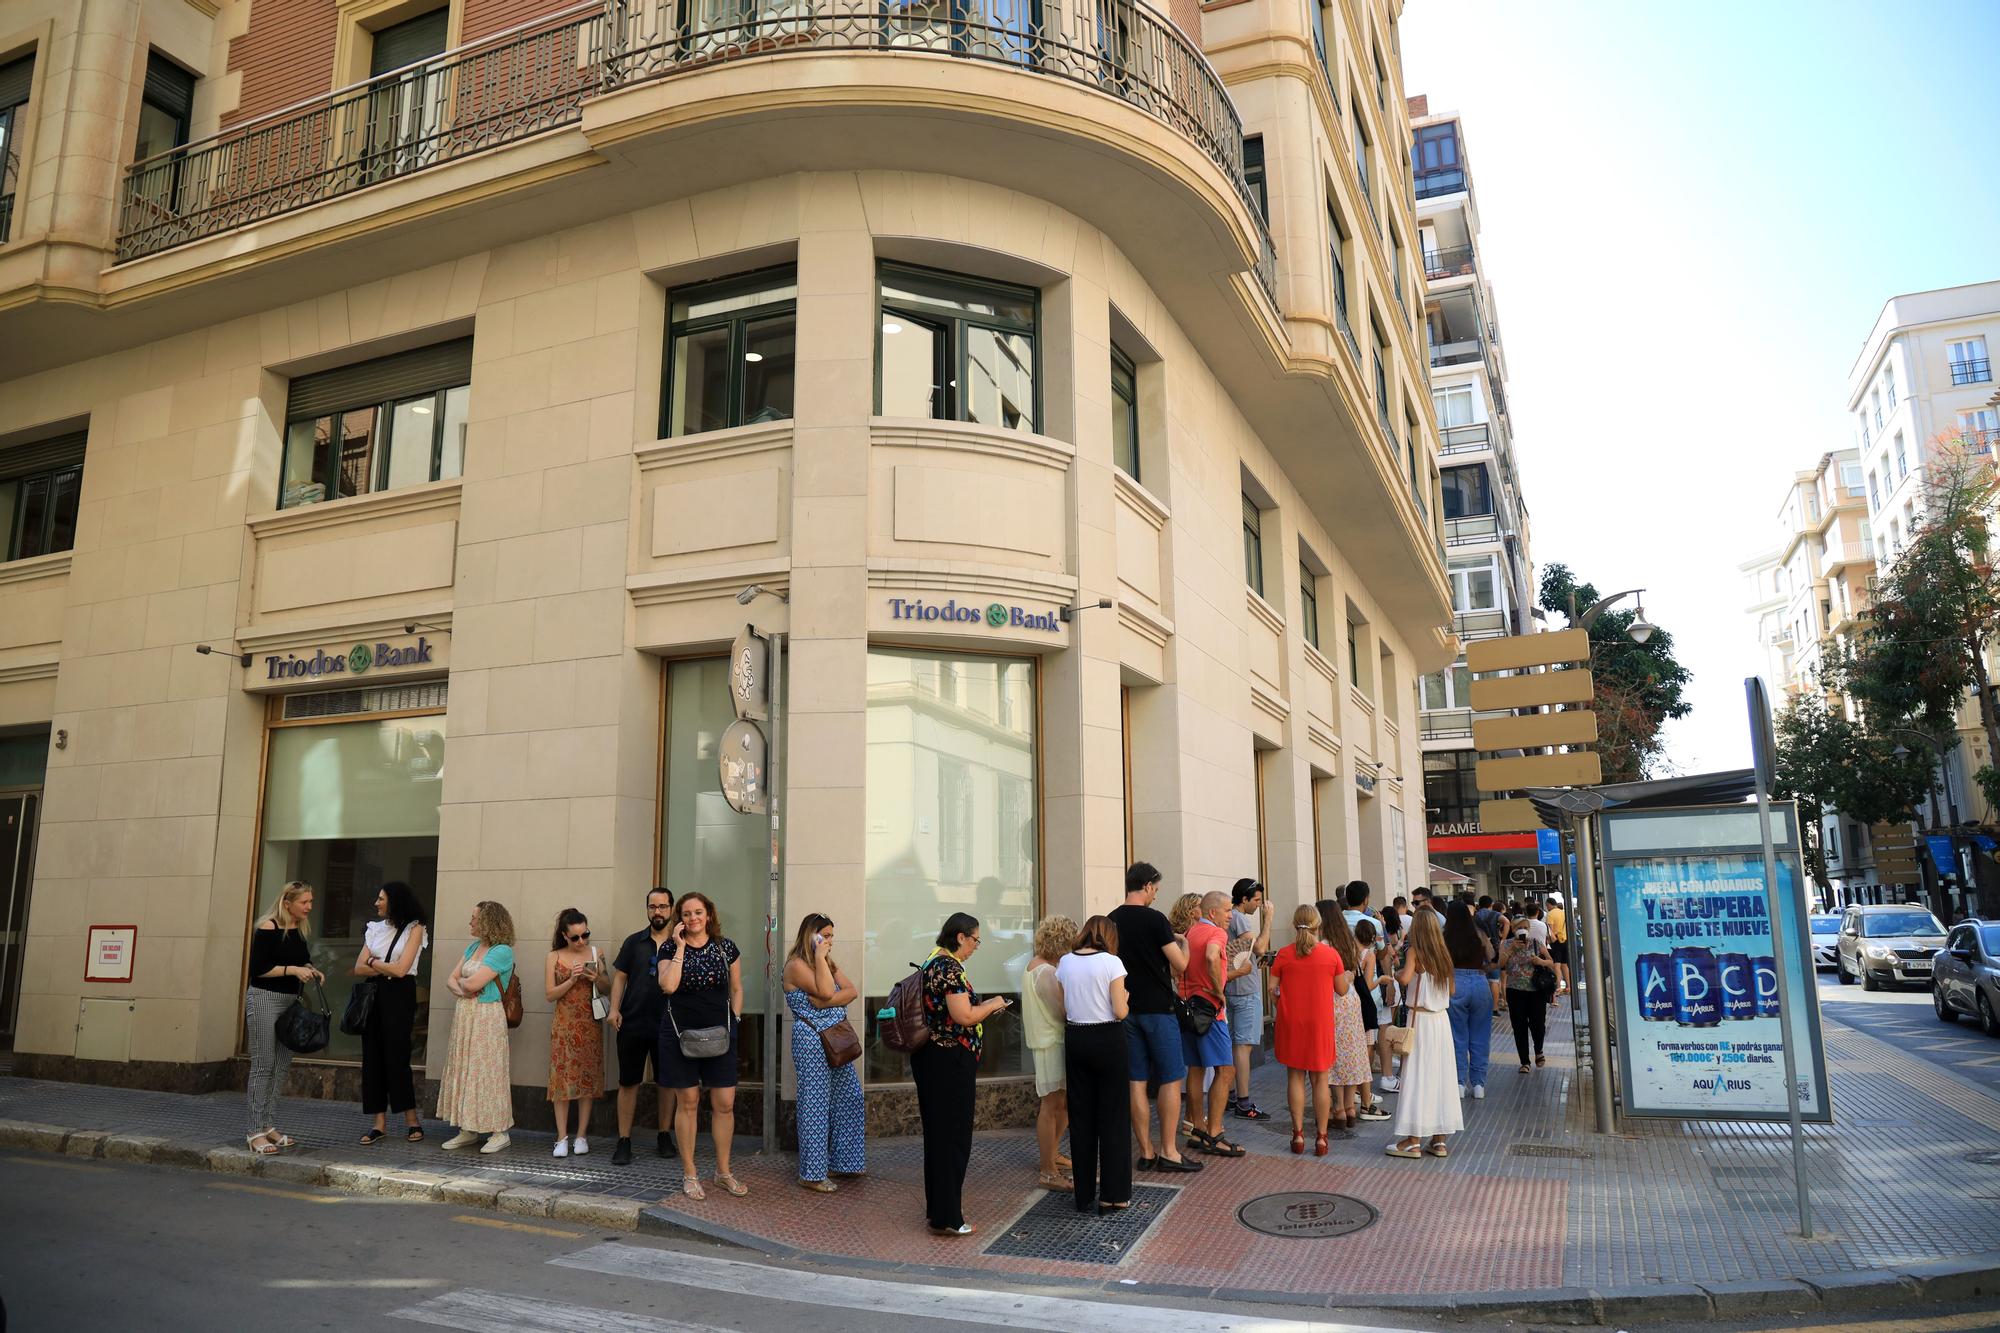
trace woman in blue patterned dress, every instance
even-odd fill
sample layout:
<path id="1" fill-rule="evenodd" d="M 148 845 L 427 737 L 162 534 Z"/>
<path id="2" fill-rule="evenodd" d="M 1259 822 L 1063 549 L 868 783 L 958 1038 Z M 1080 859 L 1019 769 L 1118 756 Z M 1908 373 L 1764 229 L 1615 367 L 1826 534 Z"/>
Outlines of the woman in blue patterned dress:
<path id="1" fill-rule="evenodd" d="M 784 969 L 784 999 L 792 1013 L 791 1050 L 796 1074 L 800 1185 L 825 1194 L 838 1189 L 829 1178 L 829 1141 L 832 1175 L 857 1177 L 865 1171 L 863 1098 L 856 1062 L 830 1069 L 818 1033 L 847 1019 L 846 1007 L 858 997 L 858 989 L 830 956 L 835 924 L 823 914 L 809 913 L 802 921 Z"/>

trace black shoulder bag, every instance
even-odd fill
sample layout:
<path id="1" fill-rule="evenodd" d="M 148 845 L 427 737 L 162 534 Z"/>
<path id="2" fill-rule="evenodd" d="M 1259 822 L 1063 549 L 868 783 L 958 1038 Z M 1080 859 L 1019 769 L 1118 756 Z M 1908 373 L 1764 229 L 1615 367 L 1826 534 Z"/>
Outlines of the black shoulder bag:
<path id="1" fill-rule="evenodd" d="M 347 1035 L 362 1035 L 367 1027 L 375 1004 L 378 978 L 370 976 L 357 981 L 350 992 L 340 1024 L 340 1030 Z M 398 930 L 384 961 L 393 961 L 397 947 L 407 927 L 406 923 Z"/>

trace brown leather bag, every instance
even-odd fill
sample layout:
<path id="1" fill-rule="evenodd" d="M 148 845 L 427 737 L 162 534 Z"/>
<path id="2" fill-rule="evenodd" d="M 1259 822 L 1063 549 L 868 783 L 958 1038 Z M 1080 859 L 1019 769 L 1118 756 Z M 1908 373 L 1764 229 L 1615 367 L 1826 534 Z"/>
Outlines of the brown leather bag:
<path id="1" fill-rule="evenodd" d="M 507 1027 L 511 1029 L 518 1028 L 523 1020 L 523 1007 L 522 994 L 517 972 L 511 974 L 502 994 L 502 1004 Z"/>
<path id="2" fill-rule="evenodd" d="M 838 1022 L 817 1032 L 829 1068 L 838 1068 L 853 1062 L 861 1056 L 863 1048 L 857 1033 L 849 1021 L 844 1018 Z"/>

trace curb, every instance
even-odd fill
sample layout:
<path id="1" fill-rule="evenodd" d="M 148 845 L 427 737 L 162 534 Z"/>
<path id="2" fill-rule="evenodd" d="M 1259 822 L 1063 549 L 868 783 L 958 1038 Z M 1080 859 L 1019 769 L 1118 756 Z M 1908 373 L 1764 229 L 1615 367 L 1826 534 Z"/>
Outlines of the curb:
<path id="1" fill-rule="evenodd" d="M 1012 1286 L 1083 1287 L 1125 1297 L 1145 1293 L 1146 1287 L 975 1269 L 877 1261 L 808 1252 L 670 1209 L 596 1194 L 455 1178 L 409 1169 L 315 1160 L 307 1155 L 261 1157 L 245 1148 L 0 1119 L 0 1148 L 176 1167 L 377 1196 L 426 1200 L 513 1216 L 568 1221 L 597 1229 L 719 1244 L 776 1259 L 831 1269 Z M 1223 1287 L 1174 1289 L 1178 1293 L 1220 1301 L 1324 1309 L 1520 1321 L 1542 1325 L 1621 1325 L 1635 1322 L 1845 1312 L 2000 1296 L 2000 1250 L 1883 1269 L 1853 1270 L 1791 1279 L 1451 1293 L 1323 1295 Z"/>

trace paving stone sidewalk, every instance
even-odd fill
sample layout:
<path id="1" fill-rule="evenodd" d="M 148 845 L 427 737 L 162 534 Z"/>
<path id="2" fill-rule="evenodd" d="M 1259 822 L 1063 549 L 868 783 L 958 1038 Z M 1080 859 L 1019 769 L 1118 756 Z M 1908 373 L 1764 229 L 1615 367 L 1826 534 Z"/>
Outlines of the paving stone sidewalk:
<path id="1" fill-rule="evenodd" d="M 981 1133 L 975 1145 L 965 1210 L 981 1231 L 968 1239 L 934 1238 L 922 1225 L 920 1140 L 871 1139 L 868 1175 L 825 1197 L 797 1188 L 793 1156 L 760 1157 L 749 1139 L 735 1162 L 751 1196 L 683 1197 L 678 1163 L 659 1158 L 647 1133 L 631 1166 L 610 1166 L 611 1140 L 594 1140 L 590 1156 L 552 1159 L 550 1135 L 523 1132 L 499 1155 L 441 1151 L 439 1125 L 417 1146 L 393 1136 L 367 1149 L 354 1142 L 366 1122 L 352 1103 L 287 1100 L 284 1127 L 301 1146 L 277 1160 L 253 1160 L 239 1138 L 240 1095 L 189 1096 L 0 1078 L 0 1145 L 51 1148 L 63 1141 L 20 1129 L 22 1122 L 70 1131 L 69 1151 L 126 1155 L 572 1218 L 608 1227 L 697 1234 L 788 1258 L 858 1269 L 1325 1306 L 1416 1308 L 1582 1322 L 1803 1310 L 2000 1293 L 2000 1173 L 2000 1098 L 1829 1019 L 1825 1035 L 1838 1124 L 1806 1129 L 1817 1236 L 1798 1237 L 1785 1127 L 1702 1122 L 1626 1121 L 1616 1137 L 1593 1134 L 1588 1084 L 1576 1081 L 1566 1012 L 1554 1014 L 1546 1069 L 1520 1074 L 1504 1020 L 1496 1021 L 1488 1097 L 1465 1102 L 1467 1126 L 1447 1160 L 1402 1161 L 1384 1156 L 1390 1125 L 1366 1123 L 1322 1159 L 1289 1155 L 1282 1070 L 1265 1064 L 1252 1089 L 1274 1120 L 1231 1124 L 1248 1157 L 1211 1161 L 1199 1176 L 1139 1175 L 1146 1188 L 1129 1214 L 1088 1220 L 1034 1186 L 1034 1139 L 1027 1131 Z M 1305 1240 L 1250 1231 L 1236 1214 L 1252 1198 L 1287 1191 L 1323 1191 L 1357 1198 L 1376 1212 L 1372 1225 L 1336 1238 Z M 713 1171 L 704 1137 L 701 1171 Z"/>

